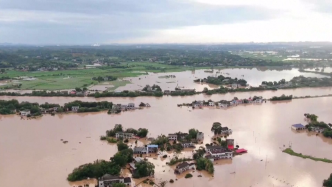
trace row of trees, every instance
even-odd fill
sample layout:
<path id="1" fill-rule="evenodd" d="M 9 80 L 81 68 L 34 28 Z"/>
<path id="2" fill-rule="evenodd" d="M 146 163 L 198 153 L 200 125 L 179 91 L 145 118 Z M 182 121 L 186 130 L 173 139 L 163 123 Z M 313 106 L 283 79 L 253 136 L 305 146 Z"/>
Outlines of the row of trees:
<path id="1" fill-rule="evenodd" d="M 117 77 L 111 76 L 107 76 L 103 77 L 99 76 L 97 77 L 93 77 L 92 80 L 95 80 L 99 82 L 106 81 L 113 81 L 117 80 Z"/>
<path id="2" fill-rule="evenodd" d="M 240 84 L 241 86 L 245 86 L 247 85 L 247 81 L 243 79 L 239 79 L 235 78 L 234 79 L 230 77 L 225 77 L 222 75 L 217 76 L 219 77 L 212 77 L 210 76 L 206 78 L 208 79 L 203 79 L 208 83 L 218 85 L 236 84 Z"/>
<path id="3" fill-rule="evenodd" d="M 304 116 L 311 121 L 306 126 L 306 128 L 310 131 L 315 128 L 319 128 L 324 129 L 323 133 L 322 133 L 325 137 L 329 137 L 332 138 L 332 125 L 331 123 L 327 124 L 327 123 L 321 121 L 320 123 L 318 120 L 318 116 L 314 114 L 305 113 Z"/>
<path id="4" fill-rule="evenodd" d="M 271 98 L 270 97 L 270 101 L 277 101 L 288 100 L 292 100 L 293 98 L 293 96 L 291 95 L 288 96 L 283 94 L 284 95 L 279 96 L 281 97 L 275 96 Z"/>
<path id="5" fill-rule="evenodd" d="M 7 100 L 9 101 L 4 100 L 0 100 L 0 114 L 5 115 L 10 114 L 14 114 L 17 112 L 24 110 L 30 110 L 31 116 L 37 116 L 41 115 L 41 111 L 38 103 L 22 102 L 20 103 L 16 100 Z"/>

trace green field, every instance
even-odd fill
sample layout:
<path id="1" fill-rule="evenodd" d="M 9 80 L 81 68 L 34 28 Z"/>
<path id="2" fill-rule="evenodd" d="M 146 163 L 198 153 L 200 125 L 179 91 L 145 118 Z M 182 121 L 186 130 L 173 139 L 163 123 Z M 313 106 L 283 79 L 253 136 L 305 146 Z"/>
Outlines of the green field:
<path id="1" fill-rule="evenodd" d="M 92 80 L 92 77 L 103 76 L 114 76 L 119 78 L 130 77 L 134 77 L 145 74 L 148 72 L 153 72 L 157 73 L 162 72 L 178 72 L 192 69 L 192 67 L 186 67 L 174 66 L 163 64 L 158 63 L 140 62 L 129 62 L 127 63 L 122 63 L 123 66 L 129 66 L 126 68 L 115 68 L 107 66 L 95 68 L 87 69 L 63 70 L 59 71 L 25 72 L 13 70 L 9 70 L 2 76 L 7 76 L 11 78 L 24 76 L 37 78 L 36 80 L 26 81 L 20 80 L 18 84 L 22 84 L 21 89 L 28 90 L 53 90 L 72 89 L 76 87 L 85 87 L 97 84 L 99 82 Z M 119 87 L 125 85 L 129 83 L 128 81 L 112 81 L 108 84 L 115 86 L 109 89 L 114 90 Z"/>

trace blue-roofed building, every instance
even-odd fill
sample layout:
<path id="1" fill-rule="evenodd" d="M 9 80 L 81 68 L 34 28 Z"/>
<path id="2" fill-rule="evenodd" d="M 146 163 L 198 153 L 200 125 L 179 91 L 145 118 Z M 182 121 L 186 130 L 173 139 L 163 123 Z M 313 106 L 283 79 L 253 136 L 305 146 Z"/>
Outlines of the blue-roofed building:
<path id="1" fill-rule="evenodd" d="M 292 129 L 297 130 L 304 130 L 305 128 L 305 126 L 301 124 L 294 124 L 293 126 L 292 124 Z"/>

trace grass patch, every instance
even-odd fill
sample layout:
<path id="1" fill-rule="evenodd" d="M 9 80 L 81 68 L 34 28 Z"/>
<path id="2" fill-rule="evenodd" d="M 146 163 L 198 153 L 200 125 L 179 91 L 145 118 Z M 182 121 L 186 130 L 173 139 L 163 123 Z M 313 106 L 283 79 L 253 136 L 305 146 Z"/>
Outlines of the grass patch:
<path id="1" fill-rule="evenodd" d="M 108 85 L 113 85 L 113 87 L 111 87 L 108 89 L 106 90 L 111 91 L 113 91 L 120 87 L 124 86 L 130 83 L 130 81 L 126 80 L 117 80 L 108 82 L 110 84 Z"/>
<path id="2" fill-rule="evenodd" d="M 332 160 L 331 160 L 324 158 L 318 158 L 307 155 L 303 155 L 302 153 L 298 153 L 294 152 L 291 148 L 288 148 L 283 151 L 283 152 L 291 155 L 294 156 L 300 157 L 306 159 L 310 159 L 316 161 L 320 161 L 328 163 L 332 163 Z"/>
<path id="3" fill-rule="evenodd" d="M 83 69 L 66 70 L 54 71 L 47 71 L 25 72 L 13 70 L 8 70 L 5 75 L 11 78 L 24 76 L 37 78 L 36 80 L 30 81 L 18 81 L 22 84 L 21 89 L 26 90 L 52 90 L 73 89 L 76 87 L 83 87 L 84 84 L 88 86 L 98 84 L 98 82 L 92 80 L 92 77 L 101 76 L 114 76 L 119 78 L 130 77 L 134 77 L 145 74 L 148 72 L 160 73 L 161 72 L 177 72 L 189 70 L 194 69 L 191 67 L 176 66 L 170 65 L 157 63 L 143 62 L 125 62 L 121 64 L 125 68 L 116 68 L 109 66 L 104 66 L 99 68 Z M 111 91 L 121 86 L 123 86 L 129 83 L 129 81 L 120 81 L 115 81 L 110 82 L 114 87 L 110 88 Z M 196 69 L 203 69 L 203 67 L 195 68 Z"/>
<path id="4" fill-rule="evenodd" d="M 185 178 L 189 178 L 193 177 L 193 175 L 189 173 L 185 175 Z"/>

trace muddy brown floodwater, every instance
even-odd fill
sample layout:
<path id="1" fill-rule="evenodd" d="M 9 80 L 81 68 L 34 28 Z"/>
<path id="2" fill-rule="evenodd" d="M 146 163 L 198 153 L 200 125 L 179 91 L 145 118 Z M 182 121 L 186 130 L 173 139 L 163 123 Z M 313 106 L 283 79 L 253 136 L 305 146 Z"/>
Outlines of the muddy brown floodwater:
<path id="1" fill-rule="evenodd" d="M 192 179 L 185 179 L 184 174 L 177 176 L 173 174 L 173 167 L 166 166 L 166 162 L 171 158 L 149 158 L 156 166 L 156 173 L 155 177 L 158 181 L 163 180 L 177 179 L 174 184 L 166 184 L 173 187 L 193 186 L 254 187 L 285 186 L 310 187 L 317 187 L 322 186 L 322 181 L 328 177 L 332 171 L 332 164 L 299 158 L 282 153 L 282 149 L 291 145 L 294 151 L 317 157 L 332 159 L 332 140 L 304 132 L 295 132 L 289 127 L 296 123 L 305 123 L 303 113 L 315 113 L 321 121 L 332 122 L 332 97 L 301 99 L 288 102 L 268 102 L 261 105 L 253 105 L 239 106 L 225 110 L 219 109 L 205 108 L 201 110 L 195 110 L 185 107 L 177 107 L 177 103 L 183 103 L 201 99 L 211 99 L 215 100 L 228 99 L 235 96 L 242 98 L 254 95 L 261 95 L 267 98 L 284 93 L 296 95 L 316 95 L 331 94 L 331 88 L 313 89 L 284 90 L 275 92 L 268 91 L 256 93 L 252 92 L 209 96 L 199 95 L 184 97 L 170 97 L 154 98 L 150 97 L 132 98 L 101 98 L 97 101 L 106 100 L 116 103 L 147 102 L 153 107 L 142 110 L 127 112 L 116 115 L 109 115 L 104 112 L 84 114 L 45 115 L 41 118 L 33 120 L 21 120 L 18 115 L 0 116 L 0 187 L 14 186 L 21 187 L 25 186 L 36 187 L 62 187 L 82 185 L 93 180 L 74 183 L 68 183 L 65 178 L 77 166 L 100 159 L 109 159 L 117 150 L 117 146 L 99 140 L 100 135 L 104 135 L 106 130 L 113 128 L 114 124 L 121 124 L 127 128 L 131 127 L 135 128 L 144 127 L 149 129 L 148 137 L 155 137 L 160 134 L 165 134 L 177 131 L 187 131 L 191 128 L 200 129 L 205 135 L 204 144 L 209 142 L 213 134 L 210 129 L 213 122 L 220 122 L 234 130 L 230 138 L 235 138 L 235 144 L 248 150 L 247 154 L 236 156 L 231 160 L 216 161 L 214 177 L 202 172 L 194 171 Z M 0 97 L 0 99 L 17 99 L 21 101 L 58 103 L 62 104 L 78 98 L 72 98 L 54 97 L 50 98 L 40 97 Z M 189 157 L 192 153 L 190 149 L 186 150 L 178 157 Z M 81 98 L 86 101 L 94 101 L 94 98 Z M 124 169 L 123 174 L 129 176 L 129 172 Z M 62 143 L 61 139 L 68 141 L 67 145 Z M 197 177 L 200 173 L 204 177 Z"/>
<path id="2" fill-rule="evenodd" d="M 296 76 L 315 77 L 323 78 L 321 77 L 328 77 L 323 75 L 313 73 L 309 73 L 299 72 L 299 69 L 293 68 L 290 70 L 274 70 L 255 68 L 250 69 L 246 68 L 239 69 L 238 67 L 233 69 L 214 69 L 213 73 L 207 72 L 204 70 L 197 70 L 180 72 L 160 73 L 151 73 L 137 77 L 130 77 L 125 80 L 130 80 L 132 84 L 128 84 L 125 86 L 117 88 L 116 90 L 141 90 L 144 86 L 156 84 L 160 86 L 164 90 L 174 90 L 177 86 L 181 88 L 194 89 L 197 91 L 202 91 L 206 87 L 209 89 L 214 89 L 220 86 L 210 84 L 196 83 L 192 81 L 199 78 L 201 79 L 206 78 L 209 76 L 217 76 L 222 75 L 226 77 L 236 78 L 241 79 L 245 79 L 250 86 L 258 86 L 264 81 L 279 81 L 284 78 L 287 82 Z M 162 78 L 167 75 L 175 75 L 175 78 Z"/>

